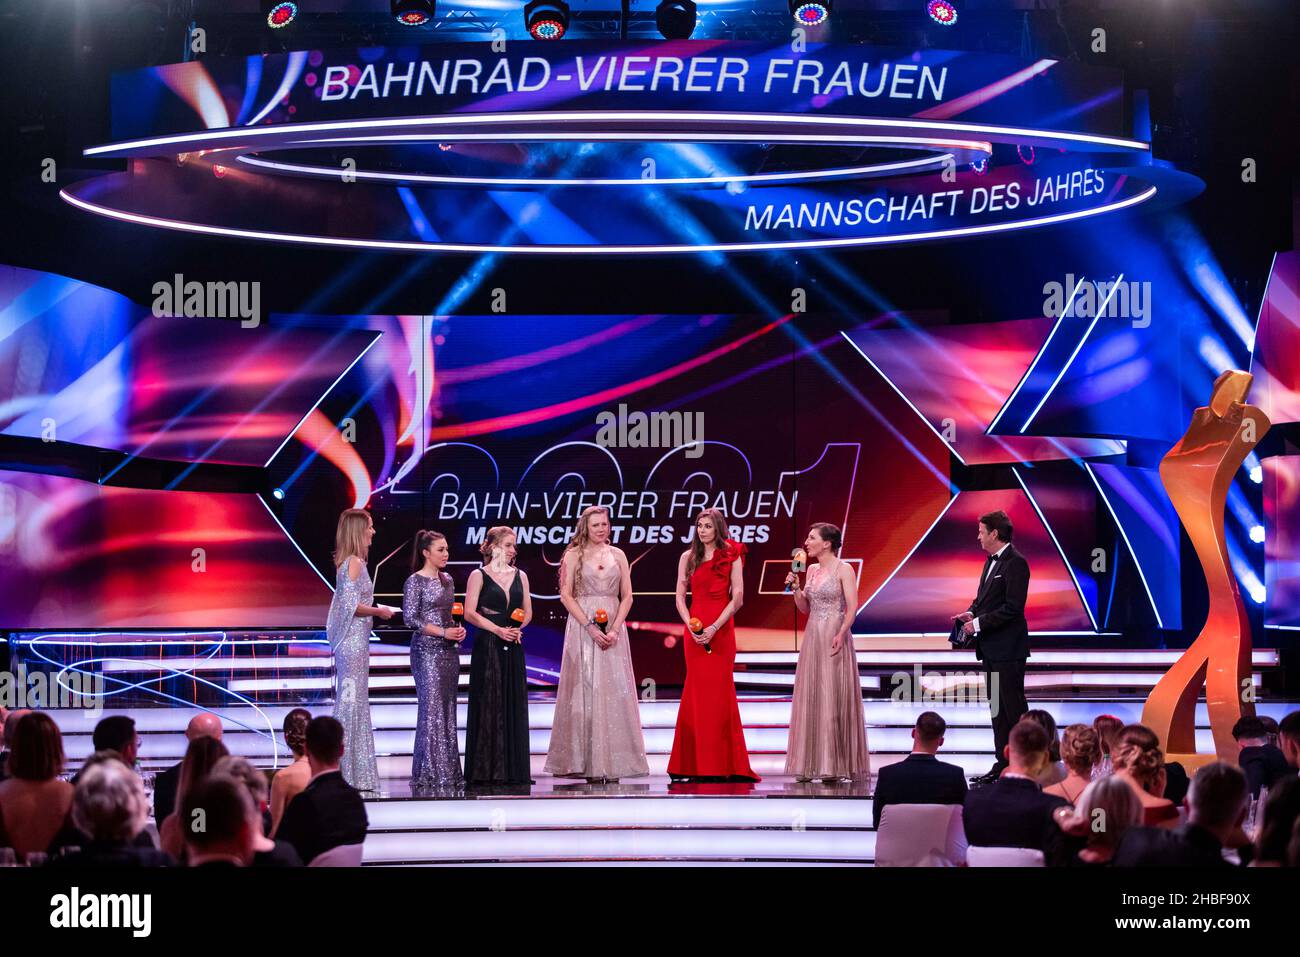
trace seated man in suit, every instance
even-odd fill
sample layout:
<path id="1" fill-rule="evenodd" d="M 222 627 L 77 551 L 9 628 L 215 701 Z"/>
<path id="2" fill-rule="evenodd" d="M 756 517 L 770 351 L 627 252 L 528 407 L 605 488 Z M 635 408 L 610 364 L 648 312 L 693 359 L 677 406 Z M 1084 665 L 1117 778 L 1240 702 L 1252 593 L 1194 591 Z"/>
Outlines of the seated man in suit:
<path id="1" fill-rule="evenodd" d="M 944 741 L 946 722 L 938 713 L 927 711 L 920 715 L 912 732 L 913 750 L 903 761 L 880 768 L 873 799 L 873 826 L 879 829 L 883 808 L 891 804 L 963 804 L 967 791 L 965 776 L 960 767 L 937 760 L 936 753 Z"/>
<path id="2" fill-rule="evenodd" d="M 1247 778 L 1252 798 L 1259 798 L 1262 788 L 1270 788 L 1284 776 L 1295 777 L 1295 770 L 1290 767 L 1281 749 L 1271 741 L 1268 728 L 1260 717 L 1246 716 L 1238 720 L 1232 730 L 1233 737 L 1240 749 L 1238 763 Z"/>
<path id="3" fill-rule="evenodd" d="M 154 815 L 157 826 L 160 830 L 163 820 L 174 811 L 180 776 L 181 761 L 172 767 L 155 775 L 154 790 Z M 222 738 L 222 725 L 219 717 L 209 712 L 201 712 L 193 717 L 188 723 L 185 733 L 188 743 L 203 737 L 210 737 L 218 741 Z"/>
<path id="4" fill-rule="evenodd" d="M 331 717 L 323 716 L 312 719 L 307 727 L 305 746 L 312 777 L 306 788 L 289 802 L 275 837 L 294 846 L 303 861 L 309 863 L 320 854 L 339 846 L 363 843 L 368 827 L 368 819 L 360 793 L 343 780 L 339 763 L 344 752 L 344 729 L 340 722 Z"/>
<path id="5" fill-rule="evenodd" d="M 968 792 L 964 805 L 964 823 L 967 841 L 972 846 L 1015 847 L 1042 850 L 1047 866 L 1062 863 L 1067 850 L 1064 835 L 1053 816 L 1055 809 L 1069 806 L 1065 799 L 1043 793 L 1037 780 L 1050 760 L 1049 741 L 1046 730 L 1032 719 L 1023 719 L 1011 728 L 1005 751 L 1008 767 L 994 783 Z"/>
<path id="6" fill-rule="evenodd" d="M 1187 824 L 1175 829 L 1147 827 L 1131 828 L 1122 838 L 1112 861 L 1115 867 L 1204 867 L 1217 868 L 1233 866 L 1221 856 L 1224 846 L 1238 846 L 1246 841 L 1241 827 L 1249 810 L 1250 798 L 1247 779 L 1241 770 L 1223 762 L 1214 762 L 1201 767 L 1193 777 L 1188 796 L 1189 813 Z"/>

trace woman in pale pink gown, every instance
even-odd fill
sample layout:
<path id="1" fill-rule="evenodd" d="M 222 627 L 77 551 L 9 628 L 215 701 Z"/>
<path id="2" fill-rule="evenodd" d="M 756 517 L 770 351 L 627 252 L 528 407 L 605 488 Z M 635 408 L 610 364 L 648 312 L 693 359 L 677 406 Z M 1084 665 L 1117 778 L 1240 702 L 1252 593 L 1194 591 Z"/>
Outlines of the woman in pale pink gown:
<path id="1" fill-rule="evenodd" d="M 807 589 L 799 587 L 798 576 L 792 573 L 787 577 L 798 610 L 808 615 L 797 664 L 785 772 L 801 780 L 865 780 L 869 774 L 869 758 L 859 675 L 851 631 L 856 606 L 857 584 L 852 568 L 838 557 L 841 534 L 837 527 L 820 522 L 813 525 L 804 546 L 809 562 Z"/>
<path id="2" fill-rule="evenodd" d="M 569 614 L 565 632 L 560 679 L 545 771 L 557 777 L 580 777 L 597 782 L 649 774 L 640 721 L 638 697 L 625 622 L 633 604 L 630 571 L 625 553 L 610 544 L 610 519 L 606 509 L 594 506 L 583 511 L 574 536 L 563 555 L 560 572 L 560 597 Z M 597 624 L 599 610 L 606 612 L 605 628 Z"/>

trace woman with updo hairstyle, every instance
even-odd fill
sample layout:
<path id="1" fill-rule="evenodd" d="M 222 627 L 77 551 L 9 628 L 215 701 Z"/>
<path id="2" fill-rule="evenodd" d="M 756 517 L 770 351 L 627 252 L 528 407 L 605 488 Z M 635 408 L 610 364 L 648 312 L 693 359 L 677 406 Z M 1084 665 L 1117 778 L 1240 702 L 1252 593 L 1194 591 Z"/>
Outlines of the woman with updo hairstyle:
<path id="1" fill-rule="evenodd" d="M 273 838 L 290 800 L 305 789 L 311 778 L 311 772 L 305 749 L 306 729 L 312 718 L 310 712 L 302 708 L 294 708 L 286 714 L 283 725 L 283 734 L 287 745 L 294 758 L 292 763 L 276 772 L 271 781 L 270 800 L 271 823 L 267 834 Z"/>
<path id="2" fill-rule="evenodd" d="M 828 784 L 843 780 L 864 780 L 869 774 L 869 758 L 859 673 L 851 631 L 857 607 L 858 581 L 851 566 L 838 557 L 842 534 L 834 524 L 814 523 L 803 545 L 808 558 L 807 587 L 801 587 L 797 573 L 786 576 L 797 611 L 808 616 L 799 650 L 792 701 L 785 773 L 805 782 L 820 778 Z"/>
<path id="3" fill-rule="evenodd" d="M 1166 781 L 1163 754 L 1157 737 L 1151 729 L 1139 724 L 1131 724 L 1123 727 L 1117 736 L 1113 751 L 1114 777 L 1123 781 L 1134 790 L 1142 806 L 1142 823 L 1147 826 L 1176 827 L 1179 822 L 1178 809 L 1164 795 Z"/>
<path id="4" fill-rule="evenodd" d="M 1073 804 L 1077 803 L 1082 793 L 1091 781 L 1092 768 L 1101 755 L 1098 735 L 1088 724 L 1070 724 L 1061 735 L 1060 754 L 1067 771 L 1063 780 L 1044 788 L 1045 793 L 1060 797 Z"/>
<path id="5" fill-rule="evenodd" d="M 1109 776 L 1113 771 L 1112 750 L 1124 725 L 1123 721 L 1114 715 L 1103 714 L 1096 717 L 1093 722 L 1093 729 L 1097 732 L 1101 752 L 1101 756 L 1092 773 L 1093 779 Z"/>
<path id="6" fill-rule="evenodd" d="M 522 642 L 523 629 L 533 616 L 527 575 L 515 567 L 516 535 L 509 526 L 495 526 L 487 531 L 480 549 L 484 565 L 470 573 L 466 586 L 465 619 L 476 628 L 471 650 L 464 779 L 466 787 L 481 791 L 493 789 L 526 790 L 531 783 L 525 658 Z M 519 620 L 511 616 L 517 610 L 521 612 Z"/>
<path id="7" fill-rule="evenodd" d="M 412 573 L 403 588 L 404 621 L 413 631 L 410 648 L 410 660 L 418 701 L 410 786 L 413 796 L 456 796 L 463 788 L 457 732 L 457 699 L 460 667 L 459 644 L 466 636 L 466 630 L 453 621 L 454 584 L 446 569 L 450 556 L 447 538 L 437 531 L 420 530 L 413 541 Z"/>
<path id="8" fill-rule="evenodd" d="M 1068 770 L 1061 758 L 1061 744 L 1060 737 L 1055 719 L 1048 711 L 1040 709 L 1032 709 L 1025 712 L 1023 717 L 1034 721 L 1044 728 L 1048 735 L 1049 747 L 1048 761 L 1040 773 L 1038 780 L 1041 787 L 1046 787 L 1058 784 L 1068 776 Z"/>

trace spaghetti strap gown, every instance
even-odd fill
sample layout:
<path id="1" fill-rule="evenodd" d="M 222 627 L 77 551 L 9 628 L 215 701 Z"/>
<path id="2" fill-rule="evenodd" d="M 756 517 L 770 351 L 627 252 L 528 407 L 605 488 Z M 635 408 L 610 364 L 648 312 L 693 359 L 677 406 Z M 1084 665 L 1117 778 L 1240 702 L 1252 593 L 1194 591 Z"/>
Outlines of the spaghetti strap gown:
<path id="1" fill-rule="evenodd" d="M 736 645 L 733 619 L 729 619 L 710 642 L 711 652 L 696 642 L 687 629 L 683 631 L 686 678 L 678 710 L 675 733 L 668 771 L 671 776 L 694 777 L 739 777 L 761 780 L 751 769 L 734 683 Z M 730 600 L 731 567 L 747 552 L 745 545 L 726 540 L 709 561 L 702 562 L 690 575 L 691 614 L 706 625 L 712 624 Z"/>
<path id="2" fill-rule="evenodd" d="M 424 625 L 452 628 L 451 611 L 454 595 L 451 577 L 443 573 L 435 578 L 413 573 L 404 585 L 403 610 L 405 623 L 414 630 L 411 641 L 410 658 L 418 702 L 410 787 L 413 793 L 423 796 L 455 795 L 463 789 L 457 729 L 457 699 L 460 664 L 460 645 L 443 637 L 423 634 Z"/>
<path id="3" fill-rule="evenodd" d="M 467 786 L 517 786 L 530 784 L 530 753 L 525 658 L 522 644 L 508 642 L 482 629 L 476 629 L 471 652 L 464 776 Z M 484 569 L 477 613 L 499 627 L 514 627 L 510 614 L 514 609 L 523 607 L 522 581 L 517 570 L 507 594 Z"/>
<path id="4" fill-rule="evenodd" d="M 621 626 L 614 644 L 603 651 L 586 632 L 586 623 L 570 615 L 566 624 L 559 683 L 552 731 L 545 769 L 552 776 L 615 779 L 648 775 L 649 770 L 641 728 L 638 699 L 626 626 Z M 605 609 L 611 618 L 618 606 L 621 571 L 616 561 L 603 569 L 584 559 L 577 570 L 574 597 L 589 618 L 599 609 Z"/>
<path id="5" fill-rule="evenodd" d="M 364 564 L 356 580 L 348 578 L 346 560 L 336 569 L 336 585 L 327 620 L 327 637 L 334 657 L 335 673 L 335 699 L 333 715 L 344 727 L 344 752 L 340 766 L 344 780 L 359 791 L 378 790 L 378 776 L 368 690 L 369 666 L 369 639 L 373 624 L 373 617 L 355 617 L 358 604 L 373 605 L 373 585 Z"/>
<path id="6" fill-rule="evenodd" d="M 869 758 L 860 681 L 852 638 L 832 657 L 830 650 L 832 639 L 848 612 L 837 573 L 826 573 L 818 566 L 805 591 L 810 606 L 796 669 L 785 773 L 796 777 L 865 779 L 869 774 Z"/>

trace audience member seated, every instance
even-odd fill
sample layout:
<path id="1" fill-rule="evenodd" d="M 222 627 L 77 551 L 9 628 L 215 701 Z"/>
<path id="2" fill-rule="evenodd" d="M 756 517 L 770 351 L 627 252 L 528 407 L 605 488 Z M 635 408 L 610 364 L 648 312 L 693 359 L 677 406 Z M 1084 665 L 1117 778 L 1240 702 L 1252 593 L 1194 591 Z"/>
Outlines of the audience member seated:
<path id="1" fill-rule="evenodd" d="M 211 773 L 229 777 L 241 783 L 247 790 L 256 813 L 254 851 L 251 866 L 260 867 L 298 867 L 304 864 L 293 846 L 282 840 L 272 840 L 263 834 L 263 816 L 268 804 L 269 790 L 266 774 L 252 765 L 247 759 L 239 756 L 227 756 L 218 761 Z"/>
<path id="2" fill-rule="evenodd" d="M 1271 787 L 1259 816 L 1252 866 L 1269 867 L 1287 866 L 1288 848 L 1293 832 L 1300 821 L 1300 778 L 1293 776 L 1279 780 Z"/>
<path id="3" fill-rule="evenodd" d="M 192 867 L 219 868 L 246 866 L 253 857 L 258 827 L 258 815 L 245 786 L 229 776 L 209 774 L 206 778 L 187 788 L 182 784 L 178 812 L 185 823 L 184 836 L 188 865 Z"/>
<path id="4" fill-rule="evenodd" d="M 217 761 L 229 753 L 219 740 L 203 735 L 191 740 L 181 765 L 177 797 L 178 802 L 183 799 L 187 791 L 205 779 L 211 772 Z M 185 824 L 174 811 L 164 819 L 159 831 L 161 849 L 185 864 L 186 839 L 183 830 Z"/>
<path id="5" fill-rule="evenodd" d="M 1111 864 L 1116 847 L 1129 829 L 1141 825 L 1141 804 L 1134 790 L 1125 782 L 1110 775 L 1091 782 L 1080 797 L 1073 810 L 1059 809 L 1055 812 L 1057 822 L 1068 836 L 1084 843 L 1071 858 L 1068 863 L 1084 866 L 1103 866 Z"/>
<path id="6" fill-rule="evenodd" d="M 1269 788 L 1283 776 L 1295 776 L 1280 748 L 1270 742 L 1267 726 L 1257 717 L 1250 716 L 1239 719 L 1232 728 L 1232 735 L 1239 748 L 1238 764 L 1247 777 L 1252 797 L 1259 798 L 1261 788 Z"/>
<path id="7" fill-rule="evenodd" d="M 1277 742 L 1289 766 L 1293 769 L 1300 769 L 1300 710 L 1286 715 L 1278 725 L 1278 738 Z"/>
<path id="8" fill-rule="evenodd" d="M 1040 774 L 1039 784 L 1044 787 L 1057 784 L 1066 778 L 1068 771 L 1061 759 L 1060 740 L 1055 719 L 1049 712 L 1039 709 L 1033 709 L 1026 712 L 1023 718 L 1035 721 L 1041 725 L 1047 733 L 1049 742 L 1049 760 Z"/>
<path id="9" fill-rule="evenodd" d="M 1279 726 L 1277 721 L 1271 717 L 1266 715 L 1258 715 L 1257 718 L 1264 727 L 1266 731 L 1268 739 L 1268 743 L 1274 746 L 1278 746 L 1278 730 Z"/>
<path id="10" fill-rule="evenodd" d="M 1113 773 L 1113 752 L 1119 733 L 1124 726 L 1123 721 L 1114 715 L 1104 714 L 1095 718 L 1092 727 L 1097 734 L 1101 753 L 1100 760 L 1094 768 L 1092 774 L 1093 779 L 1107 777 Z"/>
<path id="11" fill-rule="evenodd" d="M 3 727 L 3 746 L 0 750 L 0 782 L 9 776 L 8 764 L 10 757 L 13 735 L 19 720 L 26 715 L 31 713 L 30 709 L 16 709 L 8 711 L 4 716 Z"/>
<path id="12" fill-rule="evenodd" d="M 277 837 L 293 845 L 304 862 L 308 863 L 321 854 L 336 847 L 363 843 L 368 826 L 364 803 L 359 792 L 344 781 L 339 766 L 344 750 L 344 728 L 333 717 L 321 716 L 313 719 L 306 728 L 305 745 L 312 776 L 306 788 L 289 803 L 277 833 Z"/>
<path id="13" fill-rule="evenodd" d="M 1074 806 L 1091 780 L 1092 770 L 1101 757 L 1098 735 L 1091 726 L 1084 724 L 1073 724 L 1066 728 L 1062 737 L 1060 751 L 1067 773 L 1066 778 L 1058 783 L 1044 788 L 1044 793 L 1062 798 Z"/>
<path id="14" fill-rule="evenodd" d="M 1189 815 L 1187 823 L 1174 829 L 1147 827 L 1132 828 L 1123 836 L 1112 862 L 1117 867 L 1184 867 L 1213 868 L 1234 866 L 1223 857 L 1223 847 L 1236 845 L 1241 838 L 1241 826 L 1249 809 L 1249 796 L 1246 776 L 1237 768 L 1222 762 L 1212 762 L 1198 770 L 1192 780 L 1188 795 Z"/>
<path id="15" fill-rule="evenodd" d="M 44 854 L 54 838 L 63 828 L 68 819 L 73 797 L 73 785 L 60 779 L 65 759 L 61 734 L 55 722 L 45 713 L 29 711 L 21 715 L 15 724 L 10 741 L 9 775 L 0 785 L 0 824 L 19 863 L 23 863 L 30 853 Z"/>
<path id="16" fill-rule="evenodd" d="M 139 739 L 136 733 L 134 719 L 123 715 L 113 715 L 98 721 L 92 735 L 92 743 L 94 747 L 93 755 L 114 756 L 129 768 L 134 769 L 138 757 Z M 74 787 L 90 765 L 89 759 L 72 779 Z"/>
<path id="17" fill-rule="evenodd" d="M 1164 764 L 1165 780 L 1164 797 L 1172 803 L 1176 809 L 1183 807 L 1190 785 L 1190 780 L 1185 769 L 1180 762 L 1167 762 Z"/>
<path id="18" fill-rule="evenodd" d="M 873 796 L 873 826 L 878 829 L 883 808 L 891 804 L 963 804 L 968 789 L 962 767 L 937 760 L 936 753 L 944 742 L 946 723 L 938 713 L 927 711 L 920 714 L 911 733 L 913 744 L 912 752 L 902 761 L 881 768 Z"/>
<path id="19" fill-rule="evenodd" d="M 156 775 L 154 785 L 154 812 L 155 820 L 160 832 L 164 819 L 173 812 L 177 801 L 182 764 L 178 763 Z M 201 712 L 193 717 L 188 723 L 185 735 L 189 742 L 206 737 L 220 741 L 222 737 L 222 727 L 220 719 L 216 715 L 206 712 Z"/>
<path id="20" fill-rule="evenodd" d="M 174 866 L 175 862 L 171 856 L 153 847 L 145 831 L 149 816 L 148 800 L 139 776 L 117 758 L 107 757 L 111 752 L 104 751 L 102 758 L 84 766 L 74 793 L 71 812 L 73 825 L 86 843 L 61 855 L 52 854 L 49 866 L 56 868 L 107 869 Z M 145 843 L 140 842 L 141 835 L 145 836 Z"/>
<path id="21" fill-rule="evenodd" d="M 1179 821 L 1177 807 L 1163 795 L 1167 781 L 1162 752 L 1156 734 L 1141 724 L 1131 724 L 1122 728 L 1115 742 L 1112 752 L 1115 776 L 1133 788 L 1142 805 L 1142 824 L 1149 826 L 1177 827 Z"/>
<path id="22" fill-rule="evenodd" d="M 305 748 L 306 729 L 312 716 L 306 709 L 296 708 L 286 714 L 283 727 L 285 742 L 294 756 L 293 762 L 275 773 L 271 781 L 270 802 L 271 821 L 269 835 L 274 837 L 288 803 L 305 788 L 311 777 L 311 771 Z"/>
<path id="23" fill-rule="evenodd" d="M 1009 765 L 998 780 L 983 788 L 968 792 L 964 805 L 964 826 L 969 845 L 1030 848 L 1042 851 L 1047 865 L 1063 863 L 1067 845 L 1064 834 L 1052 816 L 1056 808 L 1068 806 L 1063 799 L 1042 793 L 1038 780 L 1049 760 L 1049 737 L 1041 724 L 1027 717 L 1022 719 L 1012 728 L 1005 752 Z"/>

